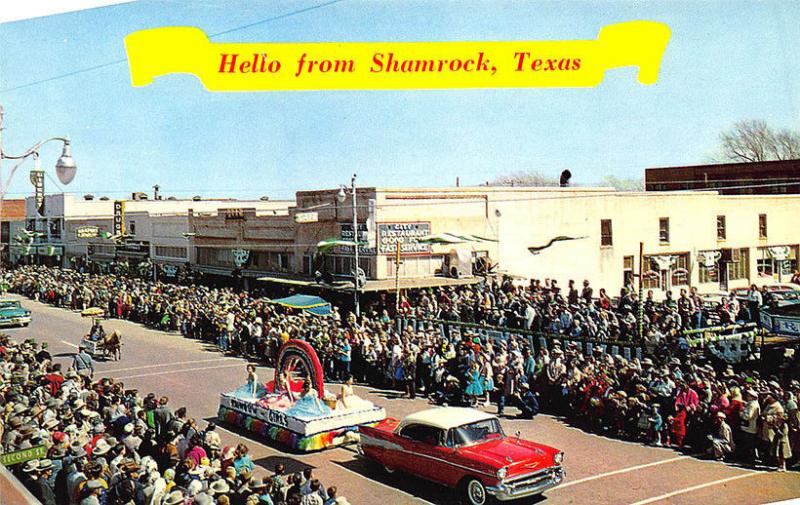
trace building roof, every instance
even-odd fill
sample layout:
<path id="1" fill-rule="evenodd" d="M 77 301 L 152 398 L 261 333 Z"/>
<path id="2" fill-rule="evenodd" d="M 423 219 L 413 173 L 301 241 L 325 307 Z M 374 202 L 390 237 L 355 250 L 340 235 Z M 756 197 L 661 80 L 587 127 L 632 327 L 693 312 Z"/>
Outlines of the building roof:
<path id="1" fill-rule="evenodd" d="M 2 208 L 0 208 L 0 220 L 5 221 L 16 221 L 25 219 L 26 214 L 25 199 L 4 199 L 2 203 Z"/>
<path id="2" fill-rule="evenodd" d="M 421 411 L 407 416 L 400 423 L 399 428 L 412 424 L 422 424 L 431 426 L 445 430 L 484 420 L 496 418 L 493 414 L 470 408 L 456 407 L 441 407 Z"/>

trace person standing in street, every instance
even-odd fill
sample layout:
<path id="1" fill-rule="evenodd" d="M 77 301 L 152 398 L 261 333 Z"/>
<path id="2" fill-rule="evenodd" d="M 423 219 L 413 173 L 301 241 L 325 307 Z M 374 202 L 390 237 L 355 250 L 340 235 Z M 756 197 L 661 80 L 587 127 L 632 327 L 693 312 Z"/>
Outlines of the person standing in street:
<path id="1" fill-rule="evenodd" d="M 750 321 L 758 323 L 759 319 L 759 308 L 763 302 L 763 298 L 761 293 L 755 284 L 752 284 L 747 294 L 747 301 L 750 318 Z"/>
<path id="2" fill-rule="evenodd" d="M 93 378 L 94 372 L 94 365 L 92 357 L 86 350 L 85 346 L 80 346 L 77 354 L 73 358 L 72 368 L 80 375 L 84 377 Z"/>

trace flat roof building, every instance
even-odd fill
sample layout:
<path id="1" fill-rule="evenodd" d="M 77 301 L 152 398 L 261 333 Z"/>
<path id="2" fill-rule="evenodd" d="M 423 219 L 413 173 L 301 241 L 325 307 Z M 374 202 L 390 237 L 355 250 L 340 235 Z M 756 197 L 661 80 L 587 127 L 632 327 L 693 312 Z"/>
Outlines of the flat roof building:
<path id="1" fill-rule="evenodd" d="M 714 164 L 660 168 L 649 168 L 645 170 L 645 191 L 706 190 L 716 190 L 725 195 L 742 194 L 800 194 L 800 160 L 778 160 L 771 161 L 739 163 Z"/>

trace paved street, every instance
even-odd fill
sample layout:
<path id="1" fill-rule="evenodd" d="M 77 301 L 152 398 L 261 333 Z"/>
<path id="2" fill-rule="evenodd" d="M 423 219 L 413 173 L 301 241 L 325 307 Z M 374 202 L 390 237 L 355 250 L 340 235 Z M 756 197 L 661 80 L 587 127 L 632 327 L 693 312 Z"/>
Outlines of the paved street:
<path id="1" fill-rule="evenodd" d="M 624 503 L 642 505 L 650 503 L 723 503 L 754 504 L 800 497 L 800 478 L 796 472 L 782 473 L 757 471 L 693 458 L 668 449 L 653 448 L 587 434 L 552 417 L 539 416 L 535 421 L 503 420 L 507 434 L 519 430 L 523 436 L 565 450 L 567 479 L 563 485 L 547 493 L 543 500 L 549 503 Z M 120 330 L 124 338 L 123 359 L 118 362 L 100 362 L 98 376 L 110 376 L 124 381 L 127 387 L 135 387 L 143 394 L 150 392 L 169 395 L 172 408 L 185 405 L 196 419 L 211 420 L 216 416 L 218 393 L 234 389 L 245 382 L 244 360 L 221 356 L 215 349 L 175 334 L 153 331 L 132 323 L 113 320 L 103 323 L 107 331 Z M 294 454 L 244 435 L 257 465 L 270 472 L 276 462 L 284 462 L 290 472 L 311 465 L 325 486 L 334 485 L 354 504 L 458 503 L 452 492 L 407 476 L 386 476 L 382 471 L 359 459 L 350 447 L 309 454 Z M 22 303 L 33 311 L 33 322 L 28 328 L 7 330 L 14 338 L 30 337 L 49 342 L 54 358 L 68 365 L 81 337 L 89 328 L 91 322 L 74 313 L 26 300 Z M 426 401 L 398 399 L 395 393 L 359 387 L 358 394 L 384 406 L 390 416 L 399 417 L 426 407 Z M 273 370 L 261 366 L 257 372 L 262 382 L 271 379 Z M 224 443 L 232 443 L 240 438 L 240 434 L 225 431 Z"/>

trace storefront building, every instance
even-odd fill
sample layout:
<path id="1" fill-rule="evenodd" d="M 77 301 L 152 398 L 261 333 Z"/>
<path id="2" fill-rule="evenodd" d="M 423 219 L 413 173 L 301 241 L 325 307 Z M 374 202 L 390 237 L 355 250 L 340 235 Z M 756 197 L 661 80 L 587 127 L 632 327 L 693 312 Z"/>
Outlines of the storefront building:
<path id="1" fill-rule="evenodd" d="M 797 268 L 800 233 L 795 223 L 800 195 L 721 195 L 716 192 L 617 192 L 609 188 L 534 188 L 472 187 L 468 188 L 359 188 L 357 195 L 359 266 L 367 280 L 364 290 L 393 291 L 398 284 L 402 288 L 473 282 L 473 275 L 487 268 L 522 279 L 555 279 L 564 288 L 572 278 L 579 286 L 585 278 L 597 289 L 604 287 L 613 297 L 626 285 L 636 284 L 642 243 L 643 286 L 662 298 L 666 291 L 697 286 L 701 292 L 717 292 L 747 285 L 786 282 Z M 248 278 L 258 277 L 267 282 L 314 286 L 320 275 L 345 283 L 342 289 L 352 289 L 353 250 L 340 246 L 321 256 L 317 254 L 317 243 L 331 239 L 353 241 L 352 204 L 349 197 L 341 204 L 336 199 L 337 190 L 298 191 L 295 205 L 276 214 L 248 212 L 193 217 L 198 266 Z M 486 238 L 432 245 L 421 239 L 442 234 Z"/>

